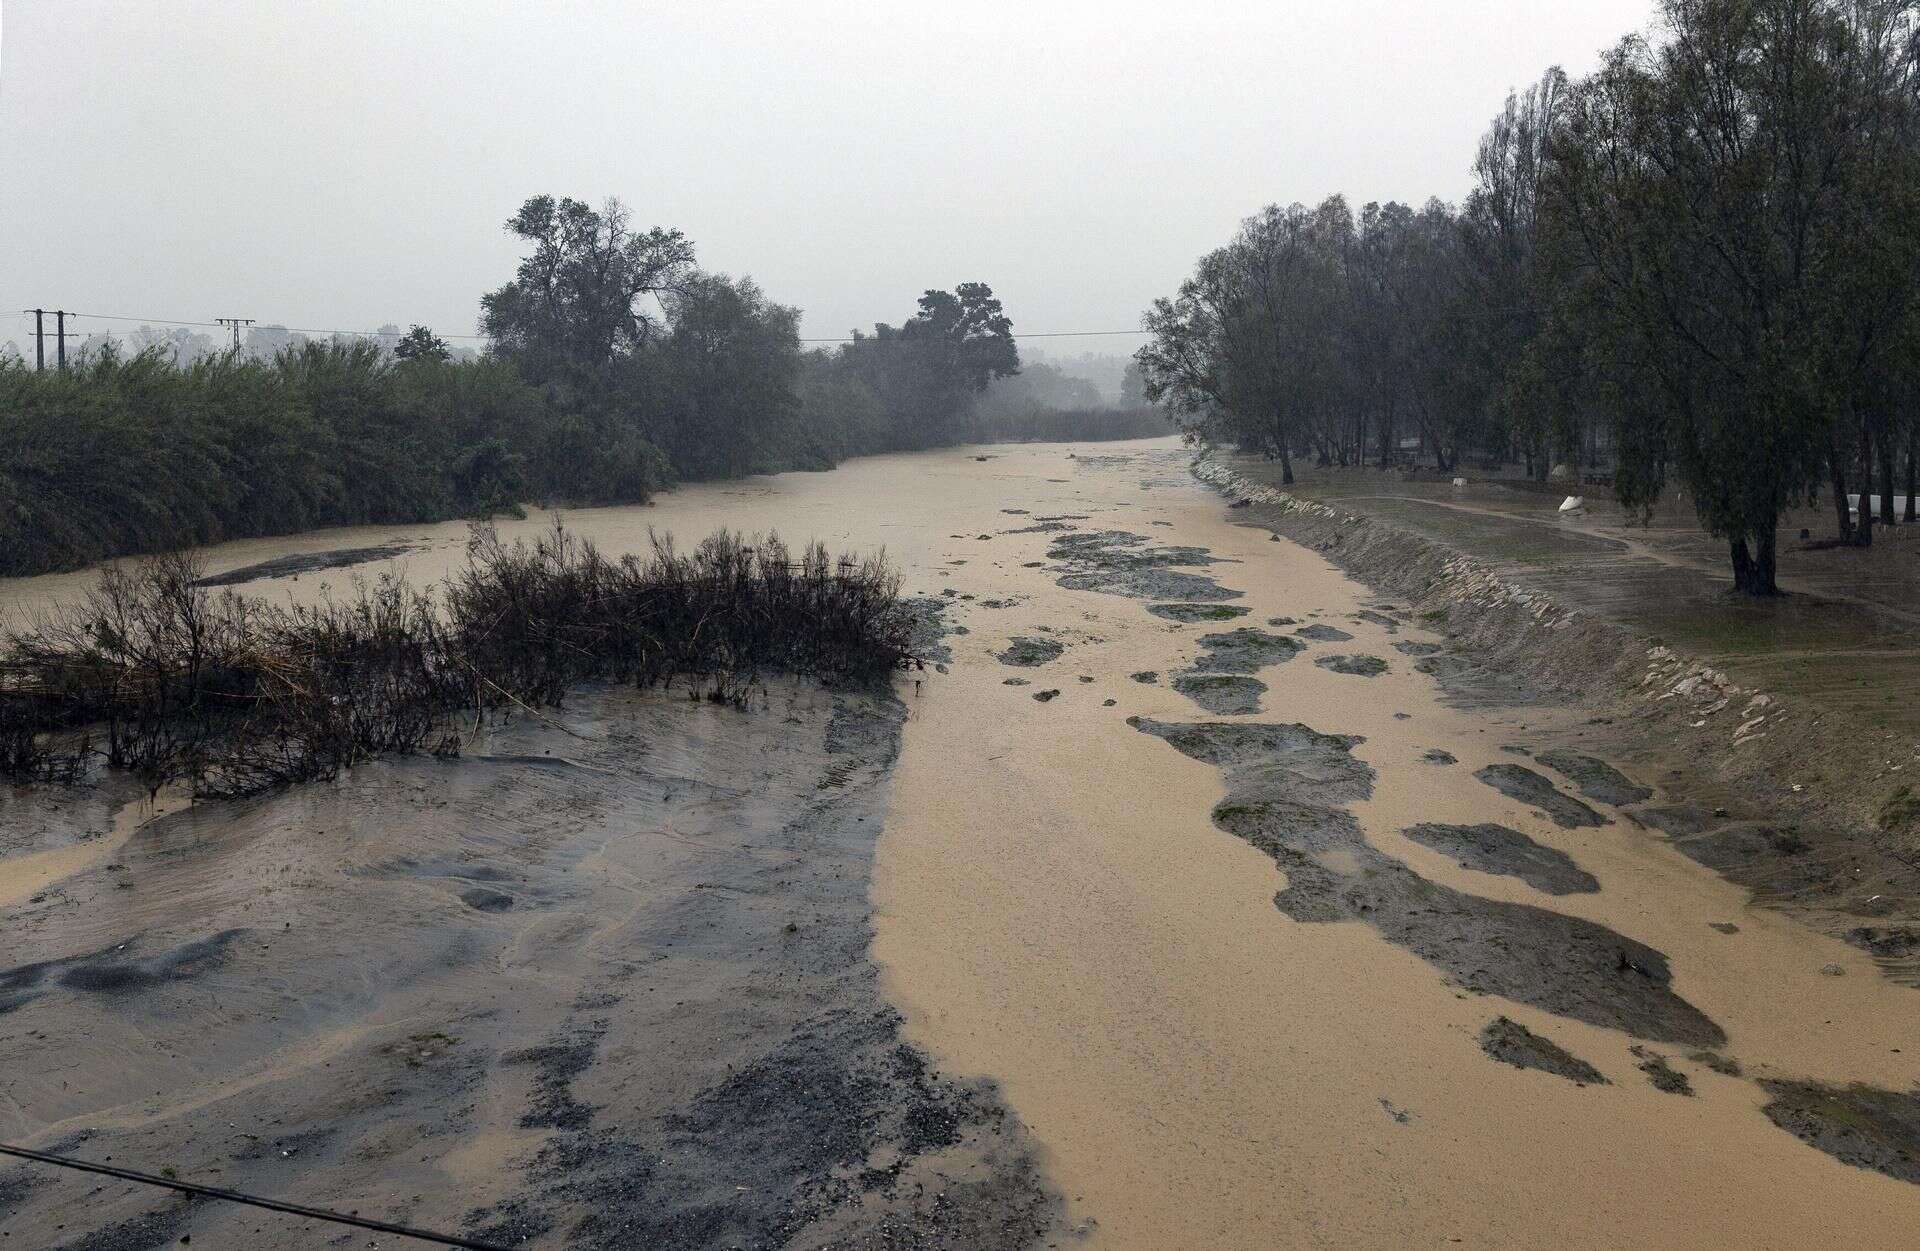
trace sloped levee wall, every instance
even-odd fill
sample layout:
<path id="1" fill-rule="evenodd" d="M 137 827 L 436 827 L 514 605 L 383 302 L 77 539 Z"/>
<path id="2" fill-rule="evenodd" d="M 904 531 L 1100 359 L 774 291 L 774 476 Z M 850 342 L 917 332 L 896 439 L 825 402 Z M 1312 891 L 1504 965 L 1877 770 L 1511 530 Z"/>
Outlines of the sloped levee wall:
<path id="1" fill-rule="evenodd" d="M 1860 723 L 1843 713 L 1736 684 L 1727 674 L 1613 621 L 1567 607 L 1472 557 L 1390 523 L 1298 497 L 1245 477 L 1210 450 L 1193 461 L 1194 476 L 1246 508 L 1244 519 L 1322 554 L 1336 566 L 1379 592 L 1405 601 L 1419 626 L 1447 636 L 1450 647 L 1482 670 L 1525 682 L 1538 700 L 1576 700 L 1611 720 L 1609 735 L 1622 737 L 1670 789 L 1685 787 L 1674 779 L 1700 776 L 1741 797 L 1755 818 L 1829 827 L 1860 850 L 1886 859 L 1889 874 L 1920 877 L 1914 837 L 1878 828 L 1882 808 L 1905 781 L 1920 789 L 1920 746 Z"/>

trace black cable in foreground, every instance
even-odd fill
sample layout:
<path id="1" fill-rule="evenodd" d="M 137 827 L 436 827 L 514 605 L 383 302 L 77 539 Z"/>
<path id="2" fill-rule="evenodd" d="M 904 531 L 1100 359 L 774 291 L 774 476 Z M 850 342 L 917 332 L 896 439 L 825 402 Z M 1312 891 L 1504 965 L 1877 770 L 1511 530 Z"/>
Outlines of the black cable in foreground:
<path id="1" fill-rule="evenodd" d="M 235 1191 L 171 1179 L 126 1169 L 0 1144 L 0 1153 L 32 1161 L 164 1188 L 192 1195 L 232 1202 L 310 1219 L 405 1237 L 425 1242 L 475 1251 L 509 1251 L 503 1247 L 466 1238 L 250 1195 Z"/>

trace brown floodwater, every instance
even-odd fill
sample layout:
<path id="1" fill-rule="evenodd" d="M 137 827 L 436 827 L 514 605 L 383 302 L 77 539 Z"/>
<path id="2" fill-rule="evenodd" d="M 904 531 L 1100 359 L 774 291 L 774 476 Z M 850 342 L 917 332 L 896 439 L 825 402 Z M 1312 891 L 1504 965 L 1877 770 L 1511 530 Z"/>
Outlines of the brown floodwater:
<path id="1" fill-rule="evenodd" d="M 1601 824 L 1564 824 L 1475 777 L 1488 766 L 1521 764 L 1575 795 L 1564 778 L 1520 753 L 1573 744 L 1593 709 L 1455 701 L 1396 644 L 1445 645 L 1313 553 L 1248 525 L 1186 473 L 1186 452 L 1164 440 L 1128 444 L 995 446 L 857 460 L 836 471 L 686 487 L 650 507 L 570 511 L 565 524 L 613 552 L 644 547 L 651 526 L 690 542 L 721 526 L 891 554 L 909 590 L 949 601 L 951 663 L 899 681 L 907 714 L 872 867 L 873 957 L 908 1037 L 953 1075 L 990 1079 L 1031 1138 L 1078 1245 L 1115 1248 L 1433 1245 L 1607 1247 L 1908 1247 L 1920 1222 L 1920 1187 L 1831 1157 L 1774 1125 L 1758 1078 L 1863 1084 L 1905 1092 L 1920 1078 L 1920 999 L 1881 977 L 1868 954 L 1769 911 L 1598 800 Z M 206 553 L 213 574 L 290 556 L 409 543 L 399 557 L 246 583 L 248 594 L 307 596 L 389 568 L 431 582 L 462 559 L 465 528 L 449 525 L 350 530 L 224 545 Z M 104 837 L 70 847 L 43 835 L 0 862 L 0 901 L 13 902 L 141 842 L 124 811 Z M 1501 825 L 1583 887 L 1553 894 L 1404 830 Z M 1504 1015 L 1597 1069 L 1604 1085 L 1495 1062 L 1480 1032 Z M 1218 759 L 1164 729 L 1214 721 L 1286 727 L 1291 773 L 1274 774 L 1273 744 Z M 490 1130 L 448 1144 L 439 1167 L 466 1182 L 499 1176 L 525 1144 L 519 1131 Z M 1622 994 L 1646 1012 L 1622 1027 L 1593 973 L 1557 965 L 1564 939 L 1618 945 Z M 1225 691 L 1255 712 L 1208 712 L 1173 681 L 1187 669 L 1252 680 Z M 0 584 L 0 605 L 29 610 L 72 597 L 90 574 Z M 1284 647 L 1206 637 L 1244 629 L 1280 637 L 1317 623 L 1347 634 Z M 20 1130 L 77 1115 L 66 1095 L 51 1119 L 16 1093 L 0 1117 Z M 1658 1090 L 1642 1067 L 1655 1051 L 1690 1080 L 1690 1097 Z M 1003 663 L 1015 638 L 1060 644 L 1053 659 Z M 108 1111 L 127 1123 L 160 1091 L 128 1089 Z M 1274 822 L 1250 834 L 1233 823 L 1251 795 Z M 302 1064 L 346 1045 L 345 1027 L 331 1021 Z M 1334 656 L 1385 660 L 1376 676 L 1322 664 Z M 1180 621 L 1147 609 L 1169 600 L 1211 605 Z M 1739 1061 L 1741 1077 L 1689 1058 L 1707 1049 Z M 552 524 L 538 515 L 499 527 L 508 538 Z M 17 1037 L 6 1048 L 12 1064 L 36 1062 Z"/>

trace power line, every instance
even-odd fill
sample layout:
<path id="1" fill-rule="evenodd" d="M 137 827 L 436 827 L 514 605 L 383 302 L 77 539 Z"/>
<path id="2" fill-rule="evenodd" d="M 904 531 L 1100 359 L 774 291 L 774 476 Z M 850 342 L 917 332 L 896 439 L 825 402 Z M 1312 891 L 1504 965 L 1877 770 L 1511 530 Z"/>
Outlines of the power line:
<path id="1" fill-rule="evenodd" d="M 226 326 L 230 326 L 232 330 L 232 348 L 237 352 L 240 346 L 240 329 L 242 325 L 252 326 L 257 319 L 225 318 L 215 318 L 216 322 Z"/>
<path id="2" fill-rule="evenodd" d="M 1150 331 L 1136 329 L 1132 330 L 1105 330 L 1050 332 L 1013 332 L 1013 339 L 1122 336 L 1128 335 L 1139 336 L 1151 335 Z M 824 338 L 799 338 L 800 343 L 847 343 L 859 341 L 873 341 L 873 336 L 848 336 Z"/>
<path id="3" fill-rule="evenodd" d="M 211 328 L 227 328 L 235 319 L 200 320 L 108 314 L 69 312 L 69 317 L 158 325 Z M 1014 339 L 1034 339 L 1080 337 L 1147 336 L 1152 332 L 1138 329 L 1124 330 L 1106 329 L 1078 331 L 1014 332 Z M 261 329 L 313 335 L 335 335 L 374 338 L 391 338 L 397 335 L 375 331 L 310 328 L 272 324 L 262 325 Z M 840 337 L 801 337 L 797 341 L 804 344 L 827 344 L 872 341 L 872 336 L 849 335 Z M 480 341 L 490 341 L 492 336 L 477 334 L 446 334 L 435 332 L 438 338 Z"/>
<path id="4" fill-rule="evenodd" d="M 36 372 L 43 371 L 45 364 L 44 342 L 45 336 L 44 317 L 51 312 L 56 318 L 57 356 L 58 369 L 64 371 L 66 367 L 66 318 L 78 315 L 62 310 L 47 310 L 43 308 L 22 309 L 22 316 L 31 313 L 35 319 L 34 328 Z"/>
<path id="5" fill-rule="evenodd" d="M 200 1197 L 223 1200 L 314 1220 L 400 1236 L 434 1244 L 476 1251 L 508 1251 L 500 1246 L 462 1237 L 289 1203 L 235 1191 L 201 1185 L 102 1164 L 1 1144 L 0 1153 L 32 1161 L 164 1188 Z"/>
<path id="6" fill-rule="evenodd" d="M 212 321 L 90 313 L 68 313 L 73 317 L 157 325 L 215 328 L 224 328 L 235 319 L 220 318 Z M 342 335 L 374 338 L 383 337 L 401 337 L 397 334 L 388 334 L 378 331 L 310 328 L 267 324 L 260 328 L 314 335 Z M 481 335 L 437 334 L 441 338 L 485 340 L 492 336 Z M 248 325 L 258 319 L 246 319 Z"/>

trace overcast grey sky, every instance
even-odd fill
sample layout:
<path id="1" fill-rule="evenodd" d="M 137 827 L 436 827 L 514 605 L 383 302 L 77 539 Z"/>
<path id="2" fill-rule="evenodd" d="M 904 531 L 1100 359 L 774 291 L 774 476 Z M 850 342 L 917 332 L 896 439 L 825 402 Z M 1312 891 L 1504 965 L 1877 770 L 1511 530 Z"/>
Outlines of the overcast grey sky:
<path id="1" fill-rule="evenodd" d="M 389 321 L 471 334 L 480 294 L 509 277 L 517 253 L 500 225 L 526 196 L 542 192 L 627 200 L 638 222 L 683 228 L 705 268 L 753 275 L 775 298 L 805 309 L 804 334 L 823 337 L 907 315 L 922 288 L 985 279 L 1001 294 L 1019 330 L 1127 329 L 1243 216 L 1270 201 L 1460 198 L 1477 137 L 1506 94 L 1556 63 L 1583 73 L 1604 46 L 1648 22 L 1651 0 L 1375 0 L 1351 3 L 974 3 L 926 8 L 875 3 L 571 3 L 396 0 L 0 0 L 0 334 L 23 338 L 16 309 L 32 305 L 190 320 L 237 314 L 296 326 L 367 329 Z M 1057 350 L 1130 350 L 1134 340 L 1062 340 Z"/>

